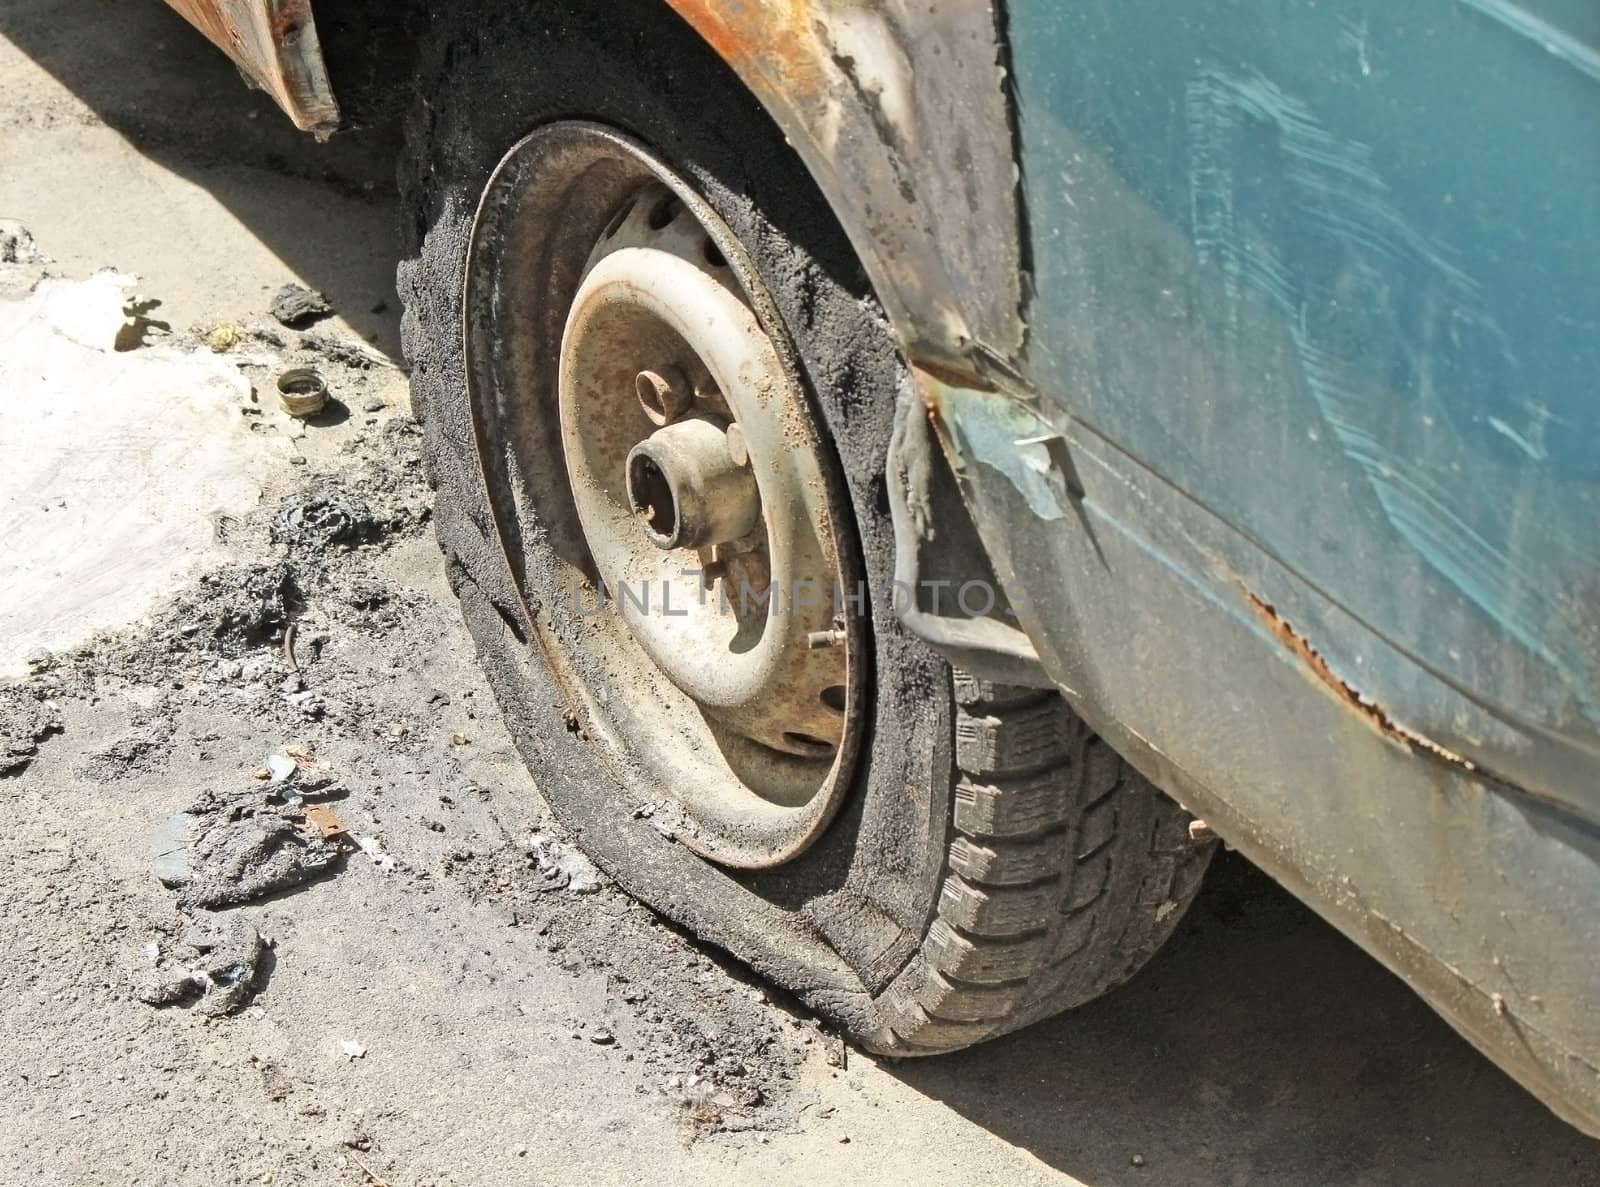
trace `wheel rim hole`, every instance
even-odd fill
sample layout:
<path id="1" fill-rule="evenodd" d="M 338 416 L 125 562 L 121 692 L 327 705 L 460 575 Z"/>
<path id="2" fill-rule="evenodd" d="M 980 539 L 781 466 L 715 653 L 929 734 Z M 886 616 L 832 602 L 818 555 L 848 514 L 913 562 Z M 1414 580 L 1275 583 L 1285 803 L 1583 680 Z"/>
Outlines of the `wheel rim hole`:
<path id="1" fill-rule="evenodd" d="M 847 692 L 845 685 L 830 685 L 823 689 L 820 695 L 820 699 L 827 708 L 838 713 L 845 713 Z"/>
<path id="2" fill-rule="evenodd" d="M 714 242 L 707 238 L 703 245 L 703 257 L 710 266 L 717 268 L 722 268 L 727 266 L 726 258 Z"/>
<path id="3" fill-rule="evenodd" d="M 603 238 L 608 240 L 614 237 L 635 208 L 635 202 L 629 201 L 614 215 L 604 232 Z"/>
<path id="4" fill-rule="evenodd" d="M 673 222 L 682 207 L 681 202 L 676 197 L 668 196 L 659 201 L 651 210 L 647 221 L 651 230 L 660 231 Z"/>
<path id="5" fill-rule="evenodd" d="M 665 425 L 678 416 L 688 402 L 680 388 L 674 385 L 674 379 L 682 379 L 674 372 L 671 377 L 649 370 L 641 370 L 636 377 L 635 386 L 637 397 L 651 420 L 658 425 Z"/>
<path id="6" fill-rule="evenodd" d="M 810 734 L 798 731 L 784 731 L 782 735 L 783 740 L 796 750 L 811 757 L 830 757 L 834 752 L 835 748 L 833 743 Z"/>
<path id="7" fill-rule="evenodd" d="M 671 486 L 665 474 L 653 459 L 643 454 L 637 454 L 630 461 L 628 469 L 628 493 L 634 512 L 644 519 L 647 533 L 661 540 L 671 540 L 676 533 L 677 511 Z"/>

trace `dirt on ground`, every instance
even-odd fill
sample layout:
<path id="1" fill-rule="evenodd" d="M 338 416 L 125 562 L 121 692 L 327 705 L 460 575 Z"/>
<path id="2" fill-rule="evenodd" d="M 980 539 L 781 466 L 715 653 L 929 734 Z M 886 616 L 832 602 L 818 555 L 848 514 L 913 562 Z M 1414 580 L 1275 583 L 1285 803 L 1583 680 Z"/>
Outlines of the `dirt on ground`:
<path id="1" fill-rule="evenodd" d="M 27 1105 L 4 1139 L 18 1161 L 72 1159 L 86 1182 L 119 1161 L 91 1135 L 116 1136 L 119 1114 L 173 1118 L 161 1157 L 183 1167 L 190 1138 L 230 1172 L 285 1183 L 325 1181 L 330 1168 L 365 1165 L 415 1182 L 448 1181 L 455 1155 L 409 1146 L 390 1123 L 403 1111 L 354 1104 L 385 1077 L 489 1079 L 479 1109 L 583 1095 L 563 1086 L 585 1075 L 656 1124 L 670 1147 L 717 1135 L 792 1131 L 820 1098 L 800 1083 L 844 1067 L 843 1046 L 733 967 L 616 891 L 547 816 L 498 719 L 438 575 L 416 428 L 404 411 L 403 376 L 320 338 L 253 324 L 238 336 L 268 349 L 245 366 L 254 394 L 239 410 L 275 430 L 315 437 L 249 515 L 220 526 L 230 558 L 175 588 L 135 626 L 29 659 L 31 674 L 0 689 L 7 816 L 0 852 L 12 875 L 0 889 L 0 915 L 20 929 L 0 981 L 0 1018 Z M 264 404 L 277 370 L 313 362 L 341 402 L 302 426 Z M 552 1134 L 534 1124 L 498 1152 L 519 1159 Z M 209 1099 L 249 1105 L 195 1127 Z M 536 977 L 564 990 L 532 1002 L 518 986 Z M 528 1091 L 502 1095 L 526 1075 Z"/>
<path id="2" fill-rule="evenodd" d="M 614 889 L 549 816 L 481 678 L 431 540 L 430 499 L 395 338 L 392 143 L 380 131 L 313 145 L 163 5 L 13 0 L 0 16 L 0 213 L 30 235 L 0 234 L 1 301 L 24 300 L 46 281 L 73 295 L 108 266 L 138 278 L 106 366 L 138 360 L 227 372 L 191 406 L 245 428 L 194 446 L 226 451 L 250 490 L 161 505 L 163 556 L 122 555 L 94 522 L 71 521 L 84 550 L 160 573 L 123 606 L 98 599 L 84 629 L 24 647 L 0 697 L 0 1183 L 488 1184 L 597 1182 L 1245 1184 L 1600 1184 L 1598 1147 L 1561 1124 L 1466 1045 L 1393 978 L 1239 859 L 1224 857 L 1171 945 L 1127 988 L 1074 1013 L 949 1058 L 886 1063 L 851 1050 L 794 1003 Z M 83 451 L 93 479 L 0 511 L 10 536 L 89 506 L 120 470 L 114 454 Z M 28 571 L 30 632 L 101 575 L 70 550 Z M 306 421 L 282 410 L 275 379 L 297 365 L 321 372 L 333 402 Z M 185 389 L 150 382 L 147 425 L 179 431 Z M 0 468 L 29 461 L 27 434 L 0 432 Z M 0 430 L 21 423 L 0 390 Z M 0 637 L 21 613 L 0 601 Z"/>

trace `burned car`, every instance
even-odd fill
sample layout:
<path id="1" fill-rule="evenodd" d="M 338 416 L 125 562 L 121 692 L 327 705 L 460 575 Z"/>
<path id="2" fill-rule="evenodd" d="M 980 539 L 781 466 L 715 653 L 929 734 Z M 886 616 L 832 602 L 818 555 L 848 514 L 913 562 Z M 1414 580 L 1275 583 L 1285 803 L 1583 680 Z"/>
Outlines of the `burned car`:
<path id="1" fill-rule="evenodd" d="M 415 407 L 424 426 L 445 564 L 508 722 L 551 805 L 598 862 L 639 899 L 735 954 L 885 1055 L 948 1052 L 1089 1000 L 1131 976 L 1174 931 L 1221 837 L 1397 972 L 1487 1055 L 1577 1126 L 1600 1132 L 1600 426 L 1599 16 L 1581 0 L 1236 5 L 1218 0 L 996 0 L 995 4 L 696 0 L 378 5 L 331 0 L 173 0 L 305 129 L 322 135 L 383 108 L 406 108 L 400 288 Z"/>

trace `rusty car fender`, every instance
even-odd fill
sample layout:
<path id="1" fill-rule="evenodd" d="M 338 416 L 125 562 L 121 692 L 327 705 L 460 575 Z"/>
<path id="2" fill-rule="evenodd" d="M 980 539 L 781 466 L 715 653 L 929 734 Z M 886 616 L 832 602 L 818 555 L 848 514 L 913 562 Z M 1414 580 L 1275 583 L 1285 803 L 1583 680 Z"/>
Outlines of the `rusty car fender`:
<path id="1" fill-rule="evenodd" d="M 1034 400 L 1020 374 L 1027 336 L 1029 250 L 1003 5 L 989 3 L 924 5 L 902 0 L 776 0 L 666 0 L 742 79 L 796 148 L 853 244 L 906 357 L 912 391 L 904 392 L 887 464 L 897 552 L 896 585 L 913 590 L 995 579 L 981 533 L 962 509 L 945 498 L 937 532 L 929 517 L 936 487 L 949 488 L 963 463 L 936 415 L 942 394 L 953 388 L 995 395 L 999 407 Z M 995 614 L 952 615 L 911 598 L 897 609 L 907 627 L 961 666 L 1005 682 L 1048 685 L 1033 642 L 1004 604 Z"/>
<path id="2" fill-rule="evenodd" d="M 990 4 L 913 5 L 904 0 L 783 0 L 779 3 L 667 0 L 737 73 L 782 129 L 817 180 L 852 241 L 911 359 L 967 368 L 990 358 L 1010 368 L 1023 344 L 1022 226 L 1007 85 L 1006 54 L 998 9 Z"/>

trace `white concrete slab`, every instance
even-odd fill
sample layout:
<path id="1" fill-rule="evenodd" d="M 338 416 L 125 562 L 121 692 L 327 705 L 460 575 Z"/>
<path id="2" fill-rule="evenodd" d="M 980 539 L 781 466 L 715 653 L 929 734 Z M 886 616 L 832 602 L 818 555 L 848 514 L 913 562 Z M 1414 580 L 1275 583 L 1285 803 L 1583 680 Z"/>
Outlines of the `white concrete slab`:
<path id="1" fill-rule="evenodd" d="M 220 554 L 215 525 L 220 517 L 242 515 L 258 503 L 265 474 L 283 465 L 293 446 L 283 436 L 249 431 L 249 384 L 232 362 L 207 350 L 160 345 L 116 349 L 129 341 L 127 308 L 137 289 L 135 277 L 106 270 L 84 279 L 46 279 L 20 298 L 0 300 L 0 678 L 23 674 L 31 651 L 68 647 L 98 630 L 133 622 L 177 582 Z"/>

